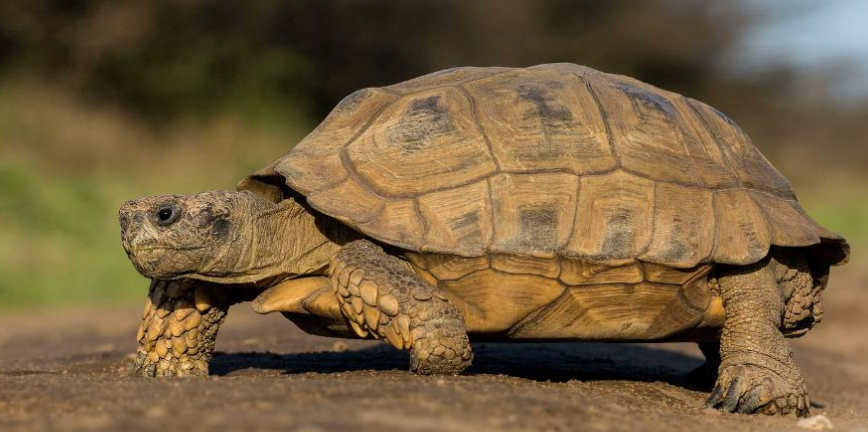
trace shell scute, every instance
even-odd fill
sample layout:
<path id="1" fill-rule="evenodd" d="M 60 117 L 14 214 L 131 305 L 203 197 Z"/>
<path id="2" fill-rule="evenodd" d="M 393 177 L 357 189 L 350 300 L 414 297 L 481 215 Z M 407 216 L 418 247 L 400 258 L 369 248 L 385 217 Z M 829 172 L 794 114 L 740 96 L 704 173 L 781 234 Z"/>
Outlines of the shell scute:
<path id="1" fill-rule="evenodd" d="M 714 234 L 715 216 L 712 192 L 701 188 L 684 186 L 667 183 L 657 183 L 655 191 L 654 204 L 655 209 L 651 233 L 651 239 L 648 249 L 638 258 L 644 261 L 665 264 L 681 268 L 690 268 L 710 257 L 714 243 Z"/>
<path id="2" fill-rule="evenodd" d="M 599 98 L 602 110 L 607 116 L 617 154 L 623 168 L 656 180 L 696 186 L 725 187 L 737 185 L 737 179 L 727 166 L 717 145 L 701 134 L 691 111 L 677 94 L 667 92 L 628 78 L 608 76 L 595 82 L 593 88 Z"/>
<path id="3" fill-rule="evenodd" d="M 608 175 L 582 177 L 579 189 L 579 197 L 574 224 L 575 228 L 571 238 L 561 251 L 563 255 L 582 258 L 594 262 L 615 262 L 634 259 L 645 250 L 651 237 L 651 226 L 653 211 L 654 181 L 622 172 L 616 172 Z"/>
<path id="4" fill-rule="evenodd" d="M 516 339 L 572 339 L 595 340 L 648 340 L 661 339 L 697 325 L 702 321 L 703 312 L 686 306 L 681 299 L 679 287 L 663 284 L 642 283 L 638 284 L 605 284 L 571 287 L 555 300 L 510 330 L 509 337 Z"/>
<path id="5" fill-rule="evenodd" d="M 727 162 L 732 168 L 738 179 L 741 186 L 757 190 L 765 191 L 783 197 L 794 198 L 794 193 L 790 184 L 768 161 L 765 157 L 752 143 L 748 137 L 734 122 L 721 112 L 703 103 L 691 99 L 687 101 L 695 111 L 709 132 L 711 137 L 718 145 Z"/>
<path id="6" fill-rule="evenodd" d="M 752 263 L 761 260 L 768 252 L 771 242 L 771 233 L 762 213 L 745 190 L 736 189 L 716 192 L 715 197 L 716 219 L 718 223 L 716 229 L 715 246 L 712 258 L 713 262 L 728 264 Z"/>
<path id="7" fill-rule="evenodd" d="M 425 228 L 414 199 L 403 199 L 394 201 L 385 201 L 380 212 L 371 220 L 367 222 L 358 223 L 358 227 L 363 233 L 367 233 L 391 244 L 413 250 L 417 250 L 421 247 L 422 239 L 424 238 Z"/>
<path id="8" fill-rule="evenodd" d="M 594 100 L 593 96 L 581 78 L 575 75 L 565 75 L 554 70 L 539 69 L 534 71 L 518 71 L 478 80 L 466 85 L 468 95 L 474 102 L 475 114 L 490 143 L 494 155 L 502 170 L 509 172 L 528 172 L 558 169 L 579 174 L 607 172 L 617 167 L 607 137 L 603 117 Z"/>
<path id="9" fill-rule="evenodd" d="M 493 208 L 493 217 L 497 222 L 494 226 L 493 242 L 490 250 L 495 253 L 514 253 L 544 256 L 553 256 L 552 251 L 567 243 L 570 235 L 578 197 L 578 177 L 572 174 L 562 173 L 542 173 L 540 174 L 503 174 L 493 177 L 490 182 Z"/>
<path id="10" fill-rule="evenodd" d="M 487 146 L 469 112 L 471 108 L 468 99 L 456 88 L 444 88 L 412 94 L 399 99 L 380 114 L 375 125 L 346 148 L 348 162 L 358 174 L 361 180 L 385 197 L 413 197 L 433 191 L 458 187 L 471 181 L 484 179 L 495 172 L 496 168 Z"/>
<path id="11" fill-rule="evenodd" d="M 342 149 L 370 127 L 371 122 L 376 118 L 378 112 L 390 104 L 394 97 L 382 90 L 369 88 L 357 91 L 343 99 L 318 127 L 306 137 L 284 157 L 275 164 L 274 171 L 284 176 L 289 186 L 305 195 L 315 191 L 325 189 L 344 181 L 348 175 L 342 159 Z"/>
<path id="12" fill-rule="evenodd" d="M 485 254 L 492 237 L 492 214 L 488 182 L 481 181 L 476 183 L 458 188 L 431 193 L 418 198 L 420 212 L 428 227 L 421 250 L 436 252 L 448 250 L 459 256 L 480 256 Z"/>

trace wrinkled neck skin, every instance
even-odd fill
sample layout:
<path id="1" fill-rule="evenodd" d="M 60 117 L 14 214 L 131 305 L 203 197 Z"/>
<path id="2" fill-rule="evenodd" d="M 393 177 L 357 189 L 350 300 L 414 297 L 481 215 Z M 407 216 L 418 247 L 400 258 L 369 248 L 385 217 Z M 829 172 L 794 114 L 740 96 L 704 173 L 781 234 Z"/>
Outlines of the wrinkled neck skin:
<path id="1" fill-rule="evenodd" d="M 245 216 L 225 246 L 216 248 L 211 256 L 207 257 L 196 274 L 188 274 L 181 277 L 223 284 L 239 284 L 265 287 L 284 280 L 303 276 L 323 273 L 331 260 L 344 243 L 358 237 L 356 232 L 335 220 L 311 211 L 309 207 L 292 198 L 276 203 L 262 199 L 248 202 L 249 208 L 241 212 Z"/>

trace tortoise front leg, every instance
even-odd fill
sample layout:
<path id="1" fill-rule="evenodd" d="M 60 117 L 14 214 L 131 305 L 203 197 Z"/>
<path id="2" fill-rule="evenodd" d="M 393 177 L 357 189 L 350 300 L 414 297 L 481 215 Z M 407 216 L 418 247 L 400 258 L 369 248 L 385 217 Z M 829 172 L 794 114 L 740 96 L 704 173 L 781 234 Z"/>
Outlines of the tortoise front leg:
<path id="1" fill-rule="evenodd" d="M 216 290 L 202 283 L 187 281 L 162 281 L 154 280 L 151 284 L 143 315 L 143 320 L 138 331 L 137 337 L 139 344 L 134 365 L 134 373 L 141 376 L 153 377 L 166 376 L 207 376 L 209 372 L 209 365 L 219 327 L 225 319 L 230 303 L 224 290 Z"/>
<path id="2" fill-rule="evenodd" d="M 766 260 L 749 266 L 727 268 L 719 278 L 725 310 L 725 319 L 720 348 L 721 362 L 716 386 L 706 404 L 729 412 L 777 414 L 794 413 L 799 416 L 806 416 L 809 411 L 809 401 L 802 376 L 793 359 L 792 352 L 780 330 L 783 316 L 783 304 L 775 278 Z"/>
<path id="3" fill-rule="evenodd" d="M 410 371 L 422 374 L 458 374 L 470 365 L 473 357 L 463 318 L 457 308 L 435 287 L 421 279 L 402 261 L 385 253 L 381 248 L 366 240 L 361 240 L 346 244 L 332 262 L 330 276 L 342 313 L 354 331 L 361 337 L 371 336 L 386 341 L 395 348 L 409 350 L 411 357 Z"/>

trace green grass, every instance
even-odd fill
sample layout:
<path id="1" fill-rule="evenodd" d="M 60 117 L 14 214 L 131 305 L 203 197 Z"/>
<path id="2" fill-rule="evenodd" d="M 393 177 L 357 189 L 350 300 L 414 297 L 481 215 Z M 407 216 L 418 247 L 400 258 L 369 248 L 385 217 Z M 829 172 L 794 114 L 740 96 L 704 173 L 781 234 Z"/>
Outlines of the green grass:
<path id="1" fill-rule="evenodd" d="M 153 131 L 130 119 L 119 116 L 112 111 L 82 105 L 60 93 L 44 94 L 42 89 L 0 85 L 0 251 L 0 309 L 41 308 L 87 304 L 138 301 L 146 294 L 148 281 L 137 273 L 127 259 L 120 243 L 117 209 L 124 200 L 160 193 L 186 193 L 211 189 L 232 189 L 239 179 L 285 153 L 306 131 L 303 121 L 289 119 L 283 124 L 265 124 L 226 115 L 206 122 L 174 126 L 171 130 Z"/>
<path id="2" fill-rule="evenodd" d="M 868 267 L 868 262 L 858 254 L 858 250 L 868 246 L 868 187 L 856 187 L 843 194 L 829 194 L 817 193 L 806 195 L 800 198 L 805 210 L 821 225 L 845 237 L 855 252 L 852 253 L 851 261 L 857 261 Z"/>
<path id="3" fill-rule="evenodd" d="M 108 301 L 131 298 L 142 294 L 142 290 L 129 290 L 123 288 L 144 284 L 129 267 L 119 246 L 113 214 L 110 210 L 118 200 L 118 195 L 94 178 L 57 178 L 40 172 L 31 165 L 11 165 L 5 160 L 0 167 L 0 193 L 4 197 L 0 207 L 0 265 L 0 303 L 3 307 L 14 306 L 46 306 L 83 300 L 104 299 Z"/>

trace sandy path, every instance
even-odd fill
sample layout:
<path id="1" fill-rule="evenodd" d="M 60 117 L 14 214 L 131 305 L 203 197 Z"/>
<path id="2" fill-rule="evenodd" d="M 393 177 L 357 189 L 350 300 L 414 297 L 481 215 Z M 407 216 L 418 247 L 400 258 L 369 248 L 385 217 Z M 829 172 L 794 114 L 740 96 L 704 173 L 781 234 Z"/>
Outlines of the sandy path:
<path id="1" fill-rule="evenodd" d="M 335 430 L 480 431 L 495 430 L 534 431 L 613 430 L 636 431 L 756 431 L 797 430 L 794 419 L 719 414 L 700 409 L 707 391 L 686 380 L 685 374 L 700 363 L 698 350 L 691 344 L 629 345 L 597 344 L 475 344 L 476 362 L 465 376 L 440 378 L 412 376 L 405 371 L 408 357 L 377 342 L 336 340 L 306 335 L 279 316 L 257 317 L 245 304 L 234 307 L 220 337 L 209 379 L 141 379 L 128 376 L 139 308 L 128 306 L 108 309 L 6 314 L 0 317 L 0 431 L 70 431 L 269 430 L 324 431 Z M 814 414 L 825 412 L 839 431 L 868 432 L 868 275 L 853 266 L 835 272 L 828 292 L 826 322 L 793 345 L 814 401 L 825 407 L 812 409 Z"/>

